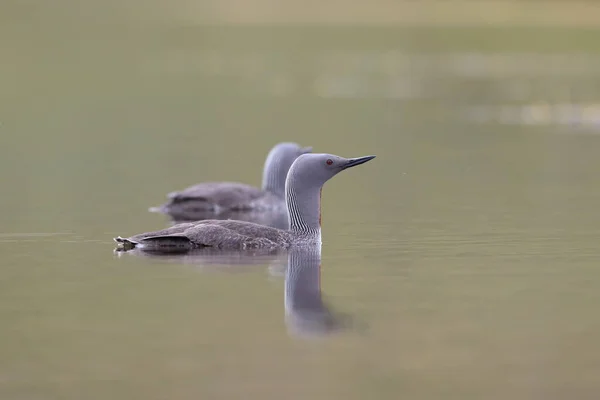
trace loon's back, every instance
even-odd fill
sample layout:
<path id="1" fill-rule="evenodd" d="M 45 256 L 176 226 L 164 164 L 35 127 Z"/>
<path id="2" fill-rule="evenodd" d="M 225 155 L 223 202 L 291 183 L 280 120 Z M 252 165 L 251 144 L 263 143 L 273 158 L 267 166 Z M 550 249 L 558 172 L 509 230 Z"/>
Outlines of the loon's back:
<path id="1" fill-rule="evenodd" d="M 162 230 L 140 234 L 127 238 L 118 237 L 114 239 L 117 243 L 120 250 L 124 251 L 139 247 L 143 249 L 160 251 L 176 249 L 181 250 L 205 247 L 212 247 L 222 249 L 280 248 L 287 248 L 293 243 L 293 235 L 288 231 L 244 221 L 224 220 L 204 220 L 202 221 L 178 224 Z"/>
<path id="2" fill-rule="evenodd" d="M 160 206 L 150 208 L 150 211 L 159 212 L 169 215 L 175 219 L 184 220 L 193 220 L 202 219 L 202 215 L 209 213 L 217 214 L 223 212 L 260 210 L 282 208 L 285 204 L 284 199 L 273 194 L 250 185 L 234 182 L 207 182 L 195 185 L 178 192 L 173 192 L 168 195 L 169 201 Z"/>

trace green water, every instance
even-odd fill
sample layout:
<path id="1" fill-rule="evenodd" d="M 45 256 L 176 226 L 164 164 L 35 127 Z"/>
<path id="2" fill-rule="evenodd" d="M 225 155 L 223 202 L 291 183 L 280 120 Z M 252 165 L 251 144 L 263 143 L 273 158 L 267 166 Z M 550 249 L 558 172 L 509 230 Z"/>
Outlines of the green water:
<path id="1" fill-rule="evenodd" d="M 111 23 L 70 24 L 50 13 L 27 22 L 6 19 L 2 27 L 0 76 L 0 182 L 0 399 L 206 399 L 229 398 L 400 399 L 531 399 L 596 398 L 600 390 L 600 316 L 600 273 L 598 268 L 600 139 L 598 31 L 541 29 L 247 28 Z M 264 157 L 274 143 L 287 139 L 347 157 L 377 154 L 376 160 L 336 176 L 323 190 L 322 296 L 330 309 L 351 317 L 356 324 L 316 340 L 294 335 L 287 326 L 284 311 L 284 278 L 268 259 L 250 266 L 219 266 L 113 255 L 112 237 L 162 228 L 168 220 L 145 210 L 162 202 L 166 193 L 205 180 L 234 180 L 259 185 Z"/>

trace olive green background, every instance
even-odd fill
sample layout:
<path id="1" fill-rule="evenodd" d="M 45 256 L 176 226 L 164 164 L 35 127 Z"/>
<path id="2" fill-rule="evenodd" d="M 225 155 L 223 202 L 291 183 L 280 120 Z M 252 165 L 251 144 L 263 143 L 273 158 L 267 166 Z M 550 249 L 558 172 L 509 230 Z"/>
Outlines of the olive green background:
<path id="1" fill-rule="evenodd" d="M 599 243 L 600 59 L 596 6 L 589 2 L 493 2 L 471 7 L 464 2 L 377 2 L 348 7 L 340 3 L 200 2 L 5 1 L 0 4 L 0 325 L 0 399 L 226 399 L 234 398 L 337 399 L 596 399 L 600 390 Z M 145 258 L 113 256 L 112 237 L 159 229 L 168 221 L 146 209 L 163 201 L 166 193 L 203 180 L 233 180 L 259 185 L 264 157 L 275 142 L 289 140 L 347 157 L 377 154 L 376 160 L 336 176 L 323 190 L 323 254 L 321 287 L 331 308 L 350 315 L 366 327 L 310 341 L 290 335 L 284 322 L 283 282 L 263 265 L 221 267 L 162 262 Z"/>

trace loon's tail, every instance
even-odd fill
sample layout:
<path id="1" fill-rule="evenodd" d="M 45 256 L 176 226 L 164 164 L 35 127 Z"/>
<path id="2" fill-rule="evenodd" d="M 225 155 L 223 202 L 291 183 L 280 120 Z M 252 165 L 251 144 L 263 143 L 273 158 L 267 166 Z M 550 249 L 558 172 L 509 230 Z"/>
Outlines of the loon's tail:
<path id="1" fill-rule="evenodd" d="M 138 244 L 138 243 L 122 237 L 118 236 L 118 237 L 112 239 L 117 243 L 117 250 L 120 251 L 126 251 L 134 249 Z"/>
<path id="2" fill-rule="evenodd" d="M 161 206 L 157 206 L 151 207 L 147 210 L 150 212 L 156 213 L 160 213 L 164 214 L 167 211 L 165 206 L 163 205 L 159 205 Z"/>

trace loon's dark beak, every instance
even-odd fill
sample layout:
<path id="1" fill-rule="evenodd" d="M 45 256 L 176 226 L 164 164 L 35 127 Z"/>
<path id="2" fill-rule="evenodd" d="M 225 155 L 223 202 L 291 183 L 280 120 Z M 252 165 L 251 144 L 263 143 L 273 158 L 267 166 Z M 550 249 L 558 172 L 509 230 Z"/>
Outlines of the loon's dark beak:
<path id="1" fill-rule="evenodd" d="M 346 163 L 342 166 L 342 169 L 346 169 L 352 167 L 365 163 L 375 158 L 376 156 L 374 155 L 370 155 L 372 156 L 368 156 L 355 158 L 348 159 Z"/>
<path id="2" fill-rule="evenodd" d="M 310 147 L 305 147 L 301 149 L 301 154 L 307 154 L 312 152 L 313 148 L 309 146 Z"/>

